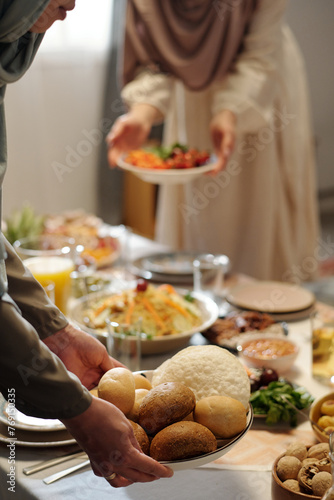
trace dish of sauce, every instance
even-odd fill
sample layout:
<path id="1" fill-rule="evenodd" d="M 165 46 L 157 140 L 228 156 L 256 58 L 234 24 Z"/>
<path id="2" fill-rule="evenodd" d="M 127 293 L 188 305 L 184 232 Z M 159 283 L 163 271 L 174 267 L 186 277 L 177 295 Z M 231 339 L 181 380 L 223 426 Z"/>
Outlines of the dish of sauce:
<path id="1" fill-rule="evenodd" d="M 273 359 L 293 354 L 296 352 L 296 348 L 293 344 L 286 340 L 282 339 L 274 339 L 254 339 L 244 343 L 242 351 L 244 355 L 251 357 L 255 357 L 261 359 Z"/>

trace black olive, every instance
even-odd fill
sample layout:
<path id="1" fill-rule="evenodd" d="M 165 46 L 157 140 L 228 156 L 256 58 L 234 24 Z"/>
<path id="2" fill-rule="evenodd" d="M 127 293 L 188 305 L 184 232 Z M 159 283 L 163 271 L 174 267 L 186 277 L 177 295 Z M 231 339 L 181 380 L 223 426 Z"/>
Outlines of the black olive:
<path id="1" fill-rule="evenodd" d="M 263 386 L 268 386 L 270 382 L 277 381 L 278 381 L 279 377 L 277 372 L 275 370 L 268 368 L 264 368 L 260 376 L 260 385 Z"/>

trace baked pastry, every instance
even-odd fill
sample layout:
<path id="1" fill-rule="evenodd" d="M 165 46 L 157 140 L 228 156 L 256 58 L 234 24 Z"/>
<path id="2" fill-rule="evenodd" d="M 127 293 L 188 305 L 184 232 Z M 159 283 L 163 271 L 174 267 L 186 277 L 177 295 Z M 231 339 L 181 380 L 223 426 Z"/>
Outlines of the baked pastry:
<path id="1" fill-rule="evenodd" d="M 143 452 L 147 455 L 149 454 L 150 444 L 149 438 L 143 428 L 137 423 L 131 420 L 129 420 L 130 424 L 132 425 L 135 436 L 140 447 Z"/>
<path id="2" fill-rule="evenodd" d="M 214 395 L 228 396 L 239 400 L 247 410 L 249 406 L 250 390 L 250 380 L 244 366 L 239 359 L 226 349 L 212 345 L 197 345 L 195 346 L 189 346 L 178 352 L 172 357 L 168 359 L 155 369 L 152 378 L 152 386 L 155 387 L 165 382 L 177 382 L 182 383 L 189 387 L 195 395 L 197 402 L 203 398 Z"/>
<path id="3" fill-rule="evenodd" d="M 126 415 L 128 419 L 129 419 L 135 422 L 138 422 L 139 411 L 140 405 L 143 399 L 148 393 L 149 391 L 146 389 L 136 389 L 135 392 L 135 399 L 134 404 L 130 412 Z"/>
<path id="4" fill-rule="evenodd" d="M 205 426 L 211 430 L 216 437 L 225 439 L 229 439 L 243 431 L 245 429 L 247 421 L 247 413 L 245 408 L 241 402 L 233 398 L 222 396 L 209 396 L 211 397 L 204 398 L 197 402 L 195 409 L 193 413 L 195 421 Z"/>
<path id="5" fill-rule="evenodd" d="M 150 451 L 150 456 L 156 460 L 161 461 L 171 461 L 189 458 L 215 451 L 217 448 L 217 442 L 215 437 L 211 431 L 199 423 L 188 421 L 179 421 L 163 429 L 155 435 L 151 442 Z"/>
<path id="6" fill-rule="evenodd" d="M 146 377 L 145 375 L 138 373 L 134 373 L 133 376 L 134 376 L 135 384 L 135 388 L 138 389 L 146 389 L 148 390 L 152 389 L 152 386 L 150 382 Z"/>
<path id="7" fill-rule="evenodd" d="M 165 427 L 173 423 L 181 420 L 192 412 L 195 406 L 196 402 L 195 396 L 191 389 L 179 382 L 165 382 L 150 390 L 141 402 L 138 415 L 138 422 L 145 430 L 149 434 L 155 434 Z"/>
<path id="8" fill-rule="evenodd" d="M 131 371 L 122 367 L 116 367 L 107 371 L 100 380 L 98 386 L 98 397 L 107 401 L 113 404 L 125 414 L 129 413 L 133 407 L 135 400 L 135 384 L 133 375 Z"/>

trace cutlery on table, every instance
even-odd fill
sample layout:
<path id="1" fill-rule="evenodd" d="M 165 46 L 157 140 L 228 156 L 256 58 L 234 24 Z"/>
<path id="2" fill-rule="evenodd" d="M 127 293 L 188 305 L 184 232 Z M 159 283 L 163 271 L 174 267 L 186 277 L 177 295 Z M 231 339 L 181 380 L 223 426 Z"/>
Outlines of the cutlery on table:
<path id="1" fill-rule="evenodd" d="M 90 460 L 86 460 L 86 461 L 66 469 L 60 472 L 54 474 L 50 476 L 43 479 L 43 482 L 48 485 L 68 475 L 72 474 L 72 473 L 85 467 L 90 464 Z"/>
<path id="2" fill-rule="evenodd" d="M 73 458 L 78 458 L 86 456 L 86 452 L 80 451 L 78 452 L 72 453 L 59 457 L 40 462 L 34 465 L 27 467 L 23 468 L 23 473 L 26 475 L 30 475 L 37 472 L 53 466 L 64 462 L 72 459 Z"/>

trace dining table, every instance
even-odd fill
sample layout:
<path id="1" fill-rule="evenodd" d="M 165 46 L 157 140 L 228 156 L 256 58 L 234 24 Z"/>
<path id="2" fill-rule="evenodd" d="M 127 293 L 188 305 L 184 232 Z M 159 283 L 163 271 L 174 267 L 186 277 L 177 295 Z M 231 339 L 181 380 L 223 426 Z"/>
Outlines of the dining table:
<path id="1" fill-rule="evenodd" d="M 75 472 L 51 484 L 44 484 L 43 479 L 63 469 L 83 462 L 86 458 L 78 457 L 30 475 L 23 474 L 23 469 L 36 463 L 69 453 L 76 448 L 75 444 L 60 446 L 36 446 L 14 445 L 14 455 L 9 442 L 4 439 L 0 440 L 0 500 L 12 498 L 16 500 L 113 500 L 200 500 L 204 498 L 234 500 L 271 500 L 271 471 L 274 460 L 285 450 L 290 442 L 299 440 L 309 445 L 318 442 L 306 416 L 298 416 L 298 427 L 291 427 L 287 422 L 271 426 L 265 423 L 265 419 L 254 416 L 251 427 L 244 437 L 226 454 L 212 462 L 193 469 L 175 471 L 173 477 L 148 483 L 136 483 L 124 488 L 115 489 L 103 478 L 95 476 L 89 464 Z M 285 378 L 307 389 L 316 399 L 331 391 L 330 387 L 319 382 L 312 377 L 311 362 L 311 329 L 310 316 L 293 318 L 288 324 L 288 337 L 298 344 L 300 350 L 293 367 L 285 374 Z M 170 251 L 169 247 L 157 243 L 145 237 L 132 233 L 129 244 L 130 262 L 146 255 Z M 171 352 L 142 356 L 141 370 L 153 370 L 176 352 Z M 254 278 L 236 273 L 232 268 L 225 280 L 225 289 L 229 289 L 237 284 L 250 282 Z M 320 316 L 334 318 L 334 308 L 327 304 L 316 301 L 314 306 Z M 209 342 L 198 332 L 191 337 L 188 345 L 205 345 Z M 14 457 L 15 471 L 11 476 L 10 461 Z M 12 478 L 14 490 L 10 488 Z M 129 278 L 132 270 L 127 269 Z"/>

